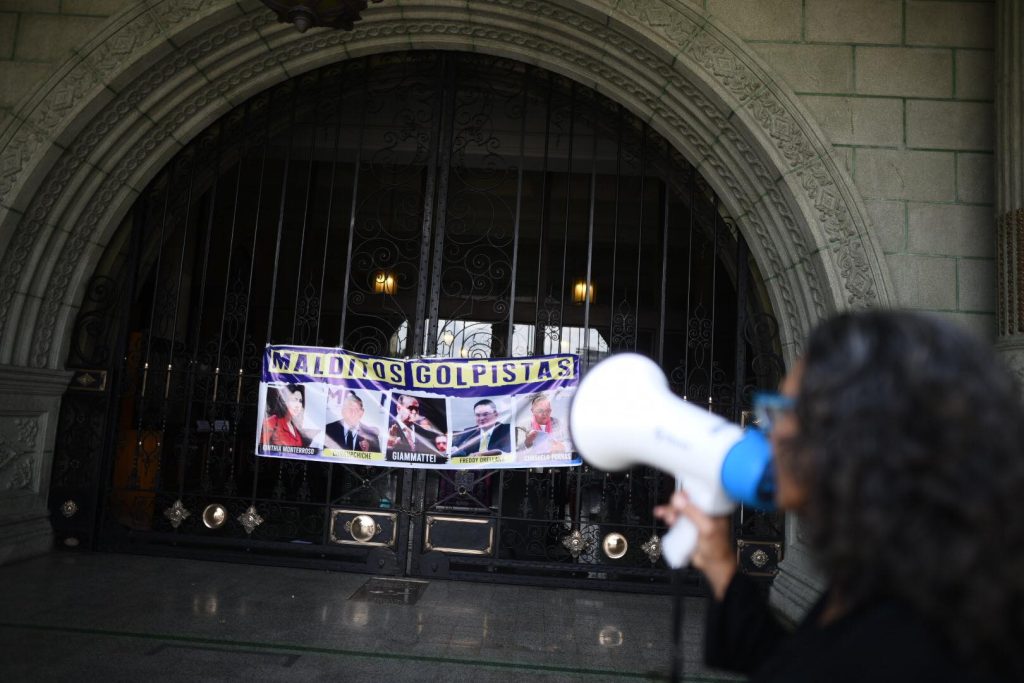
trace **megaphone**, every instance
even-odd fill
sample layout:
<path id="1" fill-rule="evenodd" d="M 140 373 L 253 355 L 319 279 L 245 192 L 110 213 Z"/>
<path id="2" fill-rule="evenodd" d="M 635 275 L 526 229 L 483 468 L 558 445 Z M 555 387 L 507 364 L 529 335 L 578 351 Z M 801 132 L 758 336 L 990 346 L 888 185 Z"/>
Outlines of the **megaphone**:
<path id="1" fill-rule="evenodd" d="M 582 380 L 572 401 L 569 420 L 572 439 L 577 450 L 589 464 L 605 471 L 618 471 L 637 465 L 646 465 L 673 475 L 677 483 L 687 494 L 691 503 L 711 516 L 729 514 L 741 503 L 762 509 L 770 509 L 774 501 L 774 480 L 769 442 L 760 430 L 742 428 L 673 394 L 661 369 L 650 359 L 633 352 L 615 355 L 596 364 Z M 696 544 L 698 530 L 684 516 L 662 540 L 662 553 L 671 568 L 687 565 Z"/>

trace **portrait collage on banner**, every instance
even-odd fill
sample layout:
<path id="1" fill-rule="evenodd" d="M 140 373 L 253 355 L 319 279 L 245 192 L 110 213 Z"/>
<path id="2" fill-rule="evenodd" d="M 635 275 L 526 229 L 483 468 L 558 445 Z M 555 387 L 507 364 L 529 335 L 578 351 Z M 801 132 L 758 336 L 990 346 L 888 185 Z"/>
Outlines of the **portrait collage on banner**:
<path id="1" fill-rule="evenodd" d="M 523 358 L 455 359 L 391 359 L 320 347 L 268 346 L 264 355 L 256 452 L 258 456 L 384 466 L 456 469 L 567 466 L 582 462 L 574 453 L 568 426 L 569 405 L 578 380 L 579 359 L 571 354 Z"/>

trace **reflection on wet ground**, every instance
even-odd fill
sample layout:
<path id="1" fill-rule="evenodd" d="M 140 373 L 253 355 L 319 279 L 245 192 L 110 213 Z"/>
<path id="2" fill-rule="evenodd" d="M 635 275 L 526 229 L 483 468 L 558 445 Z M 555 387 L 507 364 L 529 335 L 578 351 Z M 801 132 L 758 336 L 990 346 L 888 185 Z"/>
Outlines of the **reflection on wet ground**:
<path id="1" fill-rule="evenodd" d="M 58 553 L 0 568 L 0 680 L 152 680 L 513 681 L 575 681 L 666 680 L 670 662 L 671 601 L 668 597 L 447 581 L 393 581 L 357 574 L 100 553 Z M 685 679 L 705 682 L 737 680 L 731 676 L 705 669 L 699 661 L 704 608 L 702 599 L 687 599 L 684 635 Z"/>

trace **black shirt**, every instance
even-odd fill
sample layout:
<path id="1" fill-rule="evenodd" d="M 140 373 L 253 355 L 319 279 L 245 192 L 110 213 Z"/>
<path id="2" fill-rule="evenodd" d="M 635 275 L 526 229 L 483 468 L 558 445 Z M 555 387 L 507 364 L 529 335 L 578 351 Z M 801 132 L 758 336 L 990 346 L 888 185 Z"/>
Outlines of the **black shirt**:
<path id="1" fill-rule="evenodd" d="M 730 584 L 722 601 L 712 601 L 708 612 L 706 664 L 749 674 L 752 683 L 785 682 L 789 683 L 858 681 L 906 683 L 913 681 L 964 683 L 988 683 L 1001 680 L 975 671 L 966 666 L 936 631 L 907 605 L 897 600 L 876 600 L 863 605 L 824 625 L 818 623 L 825 601 L 821 599 L 792 634 L 787 633 L 768 608 L 766 597 L 751 579 L 738 573 Z"/>

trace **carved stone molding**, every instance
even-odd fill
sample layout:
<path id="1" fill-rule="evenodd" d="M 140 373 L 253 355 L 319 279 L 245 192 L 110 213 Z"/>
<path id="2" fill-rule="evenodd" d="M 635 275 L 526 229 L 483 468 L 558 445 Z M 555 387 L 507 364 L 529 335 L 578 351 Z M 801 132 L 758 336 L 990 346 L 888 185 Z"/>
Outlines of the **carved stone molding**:
<path id="1" fill-rule="evenodd" d="M 38 492 L 39 488 L 38 473 L 40 469 L 38 460 L 40 455 L 39 450 L 40 416 L 20 416 L 0 415 L 0 495 L 13 492 Z"/>
<path id="2" fill-rule="evenodd" d="M 1000 0 L 996 6 L 996 98 L 995 109 L 997 134 L 996 161 L 996 219 L 997 237 L 996 260 L 998 350 L 1004 361 L 1016 375 L 1020 384 L 1024 388 L 1024 171 L 1021 167 L 1024 144 L 1021 136 L 1024 131 L 1024 86 L 1021 82 L 1024 66 L 1022 47 L 1024 24 L 1024 9 L 1018 1 Z"/>
<path id="3" fill-rule="evenodd" d="M 440 6 L 423 0 L 373 7 L 353 32 L 313 31 L 303 34 L 275 23 L 273 14 L 251 1 L 159 0 L 124 10 L 19 109 L 0 142 L 0 244 L 8 245 L 0 260 L 0 361 L 36 367 L 60 366 L 68 324 L 101 249 L 140 191 L 178 149 L 212 121 L 258 91 L 307 70 L 352 56 L 403 49 L 467 49 L 503 55 L 563 73 L 608 95 L 644 118 L 691 160 L 714 187 L 745 234 L 767 282 L 789 353 L 793 353 L 809 326 L 835 308 L 888 305 L 890 288 L 877 246 L 868 232 L 865 211 L 847 175 L 833 161 L 826 142 L 793 95 L 778 83 L 745 45 L 697 9 L 676 0 L 621 1 L 615 4 L 582 0 L 473 0 L 463 7 Z"/>
<path id="4" fill-rule="evenodd" d="M 996 255 L 997 277 L 997 313 L 998 333 L 1001 338 L 1024 334 L 1024 255 L 1024 208 L 1005 212 L 997 218 L 997 244 Z"/>

